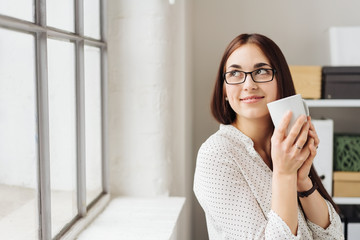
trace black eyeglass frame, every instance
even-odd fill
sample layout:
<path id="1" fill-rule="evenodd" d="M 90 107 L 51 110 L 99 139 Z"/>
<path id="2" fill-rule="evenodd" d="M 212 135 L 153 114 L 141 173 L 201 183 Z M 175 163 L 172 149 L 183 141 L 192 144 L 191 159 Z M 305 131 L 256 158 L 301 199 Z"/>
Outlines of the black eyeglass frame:
<path id="1" fill-rule="evenodd" d="M 230 85 L 236 85 L 244 83 L 246 81 L 248 73 L 250 75 L 252 80 L 257 83 L 264 83 L 269 82 L 273 80 L 276 72 L 276 69 L 270 68 L 272 69 L 266 68 L 260 68 L 253 71 L 249 72 L 248 72 L 236 70 L 235 71 L 241 72 L 245 74 L 245 77 L 243 81 L 242 82 L 234 83 L 229 83 L 226 79 L 226 74 L 229 73 L 233 72 L 234 70 L 226 72 L 223 74 L 223 78 L 226 83 Z M 257 71 L 261 70 L 262 69 L 267 70 L 271 70 L 273 74 L 271 80 L 263 81 L 258 81 L 254 80 L 253 76 L 252 74 Z"/>

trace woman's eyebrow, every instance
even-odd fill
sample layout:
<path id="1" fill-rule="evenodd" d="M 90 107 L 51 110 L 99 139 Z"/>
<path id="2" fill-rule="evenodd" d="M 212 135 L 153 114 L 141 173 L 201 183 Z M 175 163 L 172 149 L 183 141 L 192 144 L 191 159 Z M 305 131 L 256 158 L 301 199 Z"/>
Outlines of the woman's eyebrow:
<path id="1" fill-rule="evenodd" d="M 262 62 L 254 64 L 254 68 L 259 68 L 264 66 L 268 66 L 271 67 L 271 65 L 267 63 L 265 63 Z M 235 64 L 231 64 L 233 65 L 230 65 L 227 69 L 231 68 L 242 69 L 241 65 Z"/>
<path id="2" fill-rule="evenodd" d="M 264 66 L 268 66 L 271 67 L 270 64 L 266 63 L 258 63 L 254 65 L 254 68 L 259 68 Z"/>
<path id="3" fill-rule="evenodd" d="M 228 67 L 229 68 L 234 68 L 241 69 L 241 66 L 237 64 L 233 64 Z"/>

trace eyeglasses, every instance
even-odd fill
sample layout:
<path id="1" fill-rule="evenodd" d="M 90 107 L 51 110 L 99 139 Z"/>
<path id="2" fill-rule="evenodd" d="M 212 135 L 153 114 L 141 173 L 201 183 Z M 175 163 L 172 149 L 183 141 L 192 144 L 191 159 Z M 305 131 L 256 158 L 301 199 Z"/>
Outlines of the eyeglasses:
<path id="1" fill-rule="evenodd" d="M 224 79 L 227 84 L 232 85 L 241 84 L 245 82 L 246 80 L 247 75 L 250 74 L 253 81 L 259 83 L 263 83 L 272 81 L 277 70 L 273 69 L 261 68 L 250 72 L 246 72 L 237 70 L 234 70 L 227 72 L 224 73 Z"/>

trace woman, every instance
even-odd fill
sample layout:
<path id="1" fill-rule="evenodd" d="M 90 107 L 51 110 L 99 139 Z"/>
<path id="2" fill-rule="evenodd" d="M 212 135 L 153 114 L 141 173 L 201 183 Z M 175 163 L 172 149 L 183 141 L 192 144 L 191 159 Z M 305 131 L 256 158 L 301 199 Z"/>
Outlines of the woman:
<path id="1" fill-rule="evenodd" d="M 220 129 L 201 146 L 198 155 L 194 181 L 194 191 L 198 200 L 205 212 L 210 239 L 343 239 L 342 226 L 336 206 L 324 188 L 312 165 L 319 144 L 319 140 L 310 118 L 305 116 L 299 117 L 287 136 L 286 130 L 291 118 L 291 112 L 286 113 L 279 127 L 274 129 L 266 103 L 295 94 L 295 90 L 287 63 L 279 47 L 267 37 L 257 34 L 242 34 L 235 38 L 226 49 L 220 64 L 211 105 L 214 117 L 221 123 Z"/>

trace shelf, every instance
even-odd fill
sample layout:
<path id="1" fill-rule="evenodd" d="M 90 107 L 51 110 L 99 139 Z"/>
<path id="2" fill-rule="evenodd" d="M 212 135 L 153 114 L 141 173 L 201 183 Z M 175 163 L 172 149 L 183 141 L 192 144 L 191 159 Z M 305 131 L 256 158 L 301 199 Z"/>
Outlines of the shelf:
<path id="1" fill-rule="evenodd" d="M 333 197 L 333 199 L 336 204 L 351 205 L 359 205 L 360 203 L 360 197 Z"/>
<path id="2" fill-rule="evenodd" d="M 317 100 L 305 100 L 308 106 L 311 107 L 360 107 L 360 99 L 321 99 Z"/>

